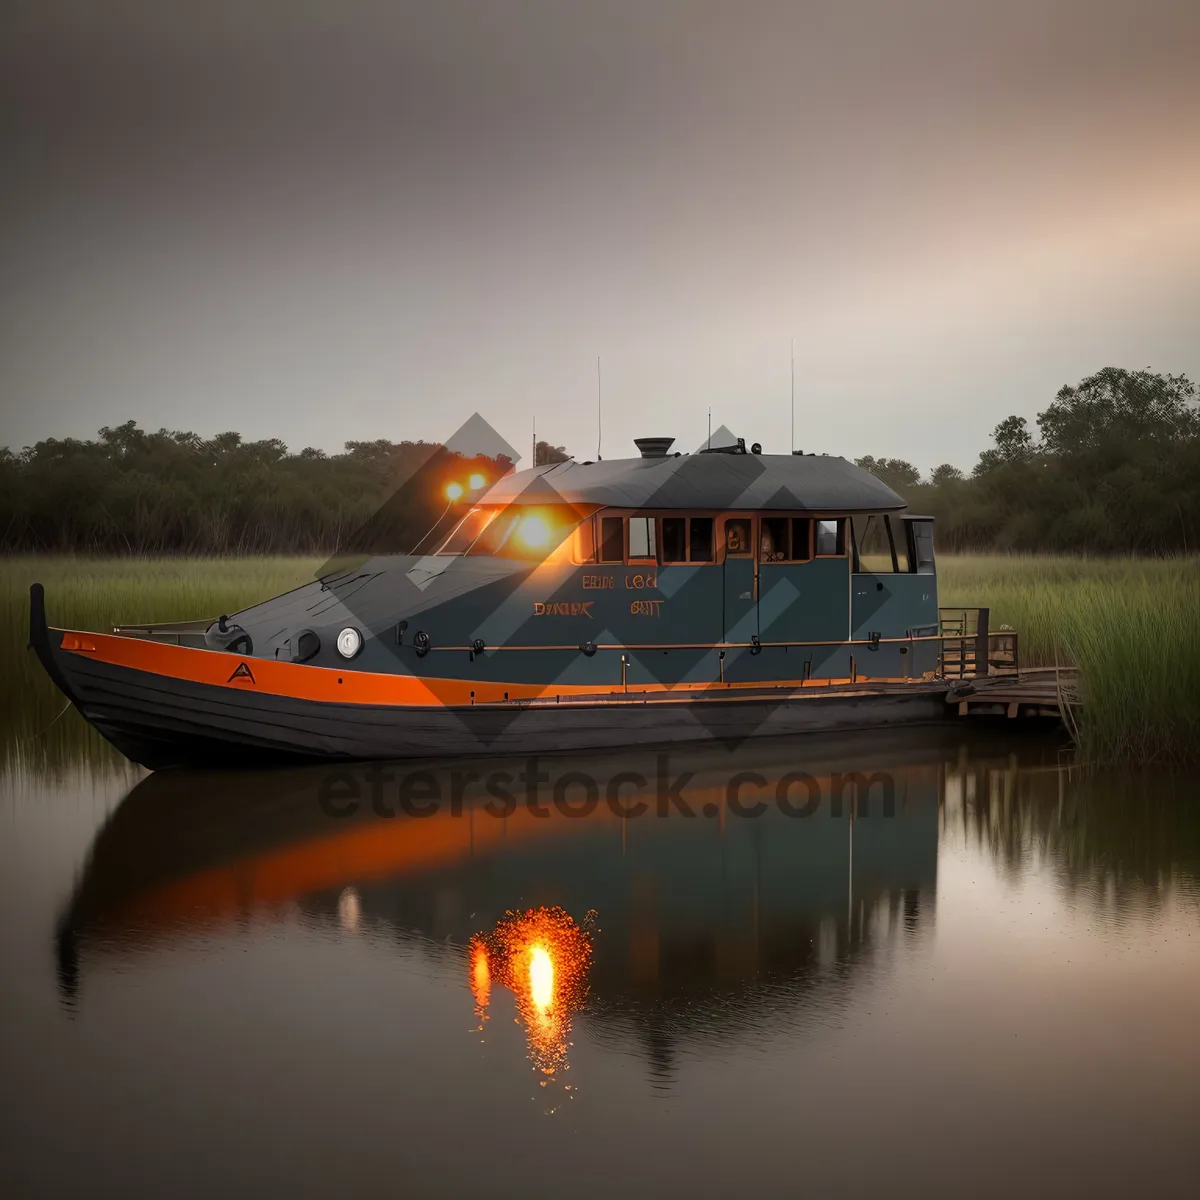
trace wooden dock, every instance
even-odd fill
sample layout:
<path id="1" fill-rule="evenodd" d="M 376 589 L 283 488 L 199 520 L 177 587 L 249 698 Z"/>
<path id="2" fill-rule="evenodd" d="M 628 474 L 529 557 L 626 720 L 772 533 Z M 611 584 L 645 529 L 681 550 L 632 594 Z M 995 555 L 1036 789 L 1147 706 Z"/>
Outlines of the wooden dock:
<path id="1" fill-rule="evenodd" d="M 1078 672 L 1073 668 L 1052 667 L 1022 670 L 1018 673 L 995 674 L 956 682 L 947 691 L 946 702 L 957 706 L 958 716 L 1004 716 L 1008 718 L 1038 718 L 1059 720 L 1071 727 L 1073 720 L 1072 710 L 1078 705 Z"/>

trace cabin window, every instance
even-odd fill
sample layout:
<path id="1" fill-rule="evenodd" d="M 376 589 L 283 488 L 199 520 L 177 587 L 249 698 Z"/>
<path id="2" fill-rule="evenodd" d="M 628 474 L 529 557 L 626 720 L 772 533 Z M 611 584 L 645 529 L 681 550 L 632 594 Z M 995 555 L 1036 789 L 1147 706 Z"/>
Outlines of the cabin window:
<path id="1" fill-rule="evenodd" d="M 908 573 L 912 570 L 909 549 L 906 538 L 889 516 L 885 515 L 883 519 L 887 534 L 890 552 L 894 562 L 894 568 L 897 572 Z"/>
<path id="2" fill-rule="evenodd" d="M 816 522 L 815 537 L 815 552 L 817 556 L 840 556 L 845 554 L 845 520 L 841 518 L 820 520 Z"/>
<path id="3" fill-rule="evenodd" d="M 908 521 L 911 565 L 917 574 L 935 574 L 935 569 L 932 521 Z"/>
<path id="4" fill-rule="evenodd" d="M 689 559 L 693 562 L 712 562 L 714 558 L 714 539 L 713 535 L 714 521 L 712 517 L 692 517 L 689 522 L 690 534 Z"/>
<path id="5" fill-rule="evenodd" d="M 876 574 L 891 573 L 900 569 L 898 557 L 895 553 L 894 540 L 891 527 L 886 516 L 872 514 L 865 517 L 859 516 L 851 520 L 851 532 L 855 562 L 854 571 Z"/>
<path id="6" fill-rule="evenodd" d="M 601 522 L 600 555 L 600 561 L 607 563 L 617 563 L 624 562 L 624 542 L 623 519 L 619 517 L 602 517 Z"/>
<path id="7" fill-rule="evenodd" d="M 656 555 L 655 518 L 634 516 L 629 518 L 629 559 L 654 559 Z"/>
<path id="8" fill-rule="evenodd" d="M 687 520 L 682 517 L 663 517 L 662 522 L 662 562 L 667 563 L 675 563 L 687 561 Z"/>
<path id="9" fill-rule="evenodd" d="M 812 544 L 812 533 L 813 523 L 810 518 L 791 518 L 791 552 L 793 561 L 808 561 L 813 557 Z"/>
<path id="10" fill-rule="evenodd" d="M 752 554 L 751 531 L 751 522 L 749 518 L 730 518 L 725 521 L 725 550 L 727 555 L 745 555 Z"/>
<path id="11" fill-rule="evenodd" d="M 785 562 L 789 556 L 789 524 L 787 518 L 777 517 L 762 517 L 760 521 L 760 539 L 759 562 Z"/>
<path id="12" fill-rule="evenodd" d="M 759 551 L 761 563 L 782 562 L 805 562 L 812 558 L 811 536 L 812 522 L 809 518 L 772 517 L 760 518 L 760 536 Z"/>
<path id="13" fill-rule="evenodd" d="M 580 563 L 594 563 L 596 559 L 595 526 L 593 519 L 588 518 L 581 523 L 576 532 L 576 561 Z"/>

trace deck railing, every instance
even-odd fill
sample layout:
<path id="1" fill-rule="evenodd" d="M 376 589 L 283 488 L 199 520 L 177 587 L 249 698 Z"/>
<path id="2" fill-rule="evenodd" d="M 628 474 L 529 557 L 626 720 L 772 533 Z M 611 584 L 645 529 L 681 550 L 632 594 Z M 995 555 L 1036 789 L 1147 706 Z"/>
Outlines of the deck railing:
<path id="1" fill-rule="evenodd" d="M 965 678 L 999 674 L 1020 674 L 1018 632 L 1006 629 L 994 632 L 990 630 L 990 611 L 987 607 L 939 609 L 939 636 L 941 643 L 939 670 L 943 678 Z"/>
<path id="2" fill-rule="evenodd" d="M 880 645 L 925 643 L 938 643 L 937 676 L 948 679 L 965 679 L 982 675 L 1019 674 L 1019 645 L 1017 632 L 1010 630 L 990 631 L 988 608 L 939 608 L 939 624 L 912 630 L 908 637 L 842 639 L 813 641 L 763 641 L 756 637 L 747 642 L 622 644 L 618 643 L 588 644 L 590 651 L 617 651 L 726 650 L 748 649 L 755 653 L 765 649 L 799 649 L 838 646 L 856 653 L 860 648 L 877 649 Z M 203 635 L 211 620 L 113 627 L 114 634 L 202 647 Z M 581 651 L 581 645 L 493 645 L 482 650 L 475 644 L 432 646 L 438 652 L 457 652 L 472 655 L 484 652 L 510 652 Z"/>

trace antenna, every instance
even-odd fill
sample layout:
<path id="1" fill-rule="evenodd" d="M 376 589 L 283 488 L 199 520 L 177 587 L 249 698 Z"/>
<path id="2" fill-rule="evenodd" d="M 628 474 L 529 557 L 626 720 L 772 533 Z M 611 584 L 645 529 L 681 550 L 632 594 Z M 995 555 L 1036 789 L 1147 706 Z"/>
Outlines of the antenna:
<path id="1" fill-rule="evenodd" d="M 534 414 L 532 424 L 532 457 L 531 466 L 537 466 L 537 448 L 536 425 L 536 416 Z"/>
<path id="2" fill-rule="evenodd" d="M 706 448 L 711 449 L 711 406 L 708 407 L 708 434 Z"/>
<path id="3" fill-rule="evenodd" d="M 601 379 L 601 369 L 600 356 L 597 357 L 597 461 L 602 461 L 601 447 L 602 433 Z"/>
<path id="4" fill-rule="evenodd" d="M 789 449 L 793 454 L 795 450 L 795 422 L 794 399 L 795 370 L 794 349 L 794 336 L 791 341 L 791 441 Z"/>

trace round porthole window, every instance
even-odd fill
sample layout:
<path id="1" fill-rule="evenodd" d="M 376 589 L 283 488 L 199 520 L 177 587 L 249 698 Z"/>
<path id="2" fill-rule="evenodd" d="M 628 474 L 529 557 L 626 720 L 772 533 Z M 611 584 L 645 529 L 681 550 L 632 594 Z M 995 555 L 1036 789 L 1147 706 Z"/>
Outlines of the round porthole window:
<path id="1" fill-rule="evenodd" d="M 355 627 L 345 627 L 338 635 L 336 641 L 336 647 L 339 654 L 347 660 L 352 659 L 360 652 L 363 642 L 361 633 Z"/>

